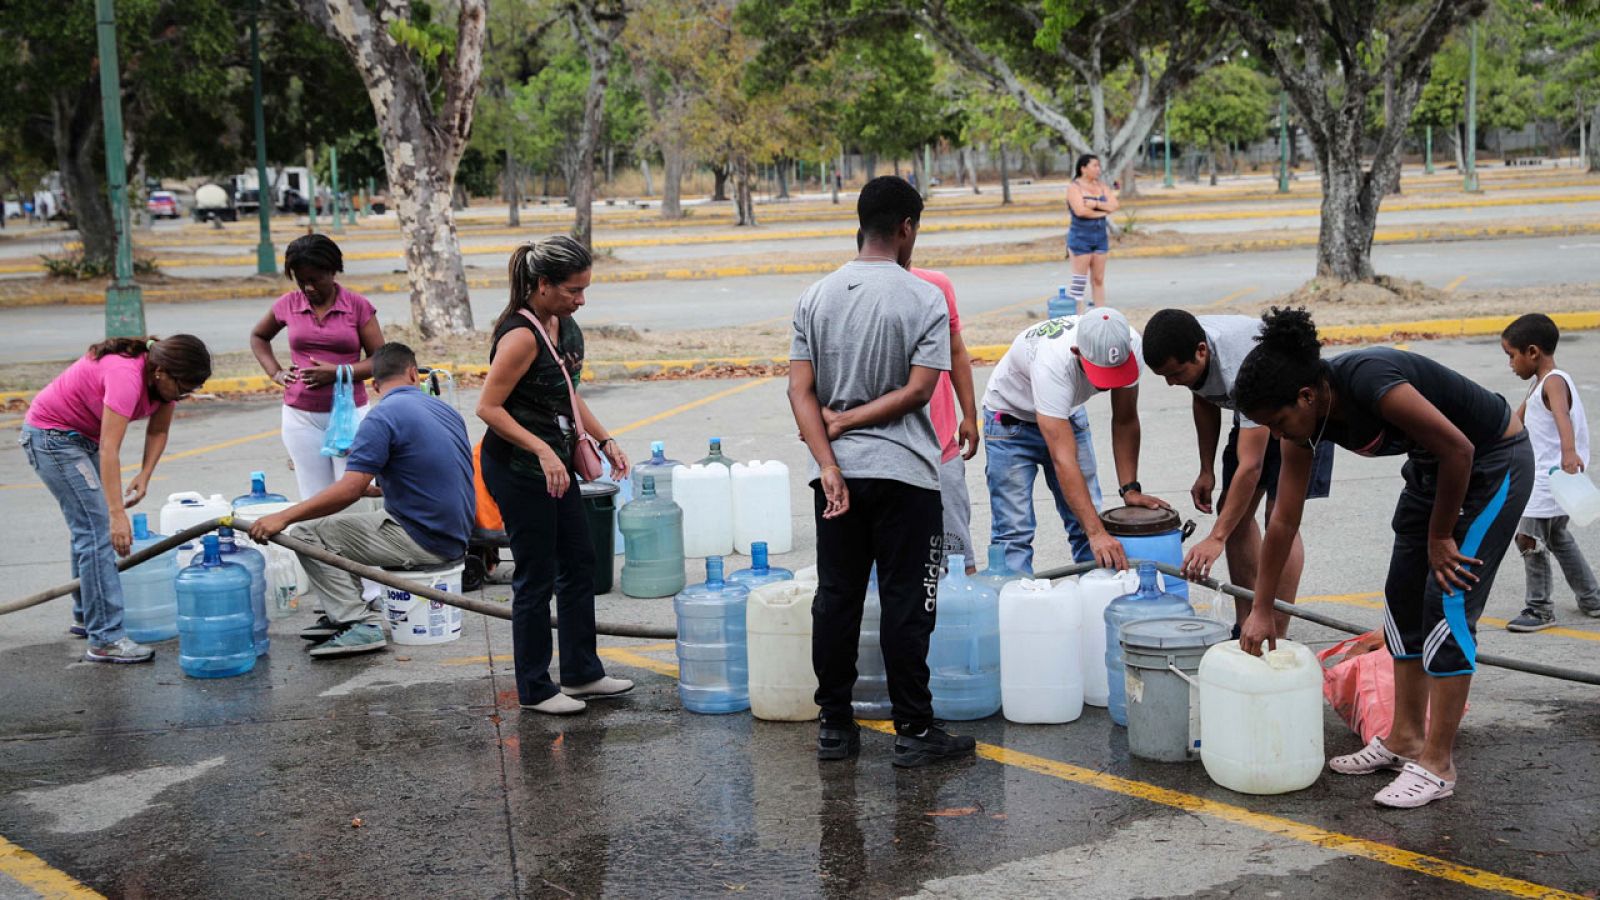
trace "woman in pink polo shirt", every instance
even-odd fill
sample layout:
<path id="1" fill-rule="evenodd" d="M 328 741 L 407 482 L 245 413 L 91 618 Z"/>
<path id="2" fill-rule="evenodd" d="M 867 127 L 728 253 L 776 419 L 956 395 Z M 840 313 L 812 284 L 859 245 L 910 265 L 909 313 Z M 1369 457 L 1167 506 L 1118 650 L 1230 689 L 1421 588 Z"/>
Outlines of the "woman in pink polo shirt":
<path id="1" fill-rule="evenodd" d="M 365 417 L 367 400 L 363 382 L 371 376 L 371 355 L 385 343 L 373 304 L 363 296 L 340 286 L 335 279 L 343 270 L 342 254 L 336 243 L 323 234 L 308 234 L 290 243 L 285 254 L 285 270 L 300 289 L 281 295 L 251 332 L 251 349 L 266 374 L 285 389 L 281 436 L 292 461 L 301 501 L 311 498 L 343 475 L 345 459 L 320 455 L 333 403 L 333 386 L 338 365 L 354 365 L 354 395 L 358 417 Z M 292 364 L 286 370 L 279 362 L 271 345 L 274 338 L 286 328 Z"/>
<path id="2" fill-rule="evenodd" d="M 123 628 L 123 597 L 116 567 L 117 557 L 130 553 L 132 532 L 126 511 L 144 498 L 154 469 L 165 448 L 176 401 L 198 389 L 211 375 L 211 361 L 206 346 L 195 336 L 181 334 L 166 338 L 118 338 L 97 343 L 35 397 L 25 416 L 20 443 L 29 462 L 60 505 L 71 534 L 72 573 L 81 583 L 74 595 L 74 634 L 89 638 L 88 662 L 133 663 L 151 660 L 154 651 L 129 639 Z M 120 450 L 130 422 L 148 419 L 139 471 L 123 491 Z"/>

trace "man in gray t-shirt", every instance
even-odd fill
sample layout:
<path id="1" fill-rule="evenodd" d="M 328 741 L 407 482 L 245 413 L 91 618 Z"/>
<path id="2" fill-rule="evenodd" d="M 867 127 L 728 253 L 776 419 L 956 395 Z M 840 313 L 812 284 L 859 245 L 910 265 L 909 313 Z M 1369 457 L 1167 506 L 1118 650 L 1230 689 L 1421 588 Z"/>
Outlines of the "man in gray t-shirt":
<path id="1" fill-rule="evenodd" d="M 1218 558 L 1226 552 L 1230 580 L 1253 590 L 1262 534 L 1254 521 L 1255 511 L 1265 498 L 1267 521 L 1273 516 L 1280 460 L 1278 445 L 1266 429 L 1238 412 L 1232 395 L 1243 359 L 1256 347 L 1262 320 L 1242 315 L 1195 316 L 1185 310 L 1167 309 L 1157 312 L 1146 325 L 1142 350 L 1147 366 L 1169 383 L 1191 389 L 1201 468 L 1190 494 L 1197 509 L 1208 514 L 1214 510 L 1211 498 L 1216 482 L 1213 466 L 1221 432 L 1221 410 L 1233 410 L 1233 425 L 1223 452 L 1223 476 L 1216 520 L 1208 535 L 1191 546 L 1185 555 L 1184 570 L 1195 576 L 1207 576 Z M 1304 548 L 1297 533 L 1280 585 L 1280 599 L 1293 603 L 1304 561 Z M 1332 443 L 1327 442 L 1317 456 L 1308 497 L 1326 496 L 1331 475 Z M 1235 600 L 1237 620 L 1241 624 L 1252 606 L 1249 601 Z M 1289 617 L 1278 615 L 1278 638 L 1285 635 Z"/>
<path id="2" fill-rule="evenodd" d="M 939 468 L 941 450 L 927 408 L 941 373 L 950 367 L 949 313 L 942 291 L 907 272 L 923 205 L 920 195 L 901 178 L 885 177 L 870 180 L 857 199 L 863 239 L 858 257 L 807 289 L 795 308 L 788 395 L 801 435 L 813 457 L 810 473 L 816 519 L 818 586 L 813 606 L 813 663 L 819 685 L 814 699 L 821 710 L 818 759 L 843 760 L 859 753 L 860 739 L 852 708 L 859 636 L 869 575 L 876 565 L 881 605 L 880 634 L 896 733 L 893 764 L 906 768 L 974 754 L 974 739 L 952 735 L 933 723 L 927 652 L 934 619 L 943 548 Z"/>

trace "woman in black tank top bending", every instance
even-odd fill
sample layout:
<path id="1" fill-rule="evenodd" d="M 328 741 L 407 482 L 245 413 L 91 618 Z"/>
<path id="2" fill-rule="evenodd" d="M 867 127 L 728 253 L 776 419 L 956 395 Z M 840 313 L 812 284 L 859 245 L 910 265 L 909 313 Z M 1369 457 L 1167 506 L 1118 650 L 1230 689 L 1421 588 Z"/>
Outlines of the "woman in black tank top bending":
<path id="1" fill-rule="evenodd" d="M 1330 759 L 1330 769 L 1348 776 L 1395 770 L 1401 774 L 1374 798 L 1378 804 L 1409 809 L 1452 795 L 1457 780 L 1452 750 L 1475 669 L 1475 626 L 1533 485 L 1533 455 L 1526 435 L 1504 399 L 1448 368 L 1419 354 L 1384 348 L 1354 349 L 1323 362 L 1315 326 L 1305 309 L 1274 309 L 1238 376 L 1234 396 L 1240 410 L 1279 437 L 1282 458 L 1277 511 L 1264 541 L 1256 588 L 1258 596 L 1273 596 L 1300 518 L 1315 447 L 1326 440 L 1364 456 L 1406 455 L 1404 486 L 1392 519 L 1394 538 L 1386 585 L 1384 636 L 1395 666 L 1395 714 L 1391 731 L 1358 752 Z M 1272 606 L 1257 603 L 1242 629 L 1241 647 L 1256 655 L 1272 643 Z"/>
<path id="2" fill-rule="evenodd" d="M 572 316 L 583 305 L 593 266 L 589 252 L 569 237 L 559 236 L 518 247 L 509 262 L 510 300 L 495 324 L 489 371 L 478 403 L 477 414 L 489 427 L 481 452 L 484 482 L 503 515 L 515 562 L 512 627 L 516 680 L 521 707 L 548 714 L 574 714 L 586 709 L 583 699 L 621 694 L 632 688 L 631 681 L 606 676 L 597 653 L 593 572 L 596 565 L 612 565 L 612 559 L 596 560 L 572 463 L 578 416 L 588 434 L 599 440 L 618 478 L 626 476 L 629 461 L 580 396 L 568 390 L 568 375 L 576 386 L 585 356 L 582 333 Z M 556 593 L 559 613 L 561 688 L 548 675 L 552 652 L 550 613 L 551 591 Z"/>

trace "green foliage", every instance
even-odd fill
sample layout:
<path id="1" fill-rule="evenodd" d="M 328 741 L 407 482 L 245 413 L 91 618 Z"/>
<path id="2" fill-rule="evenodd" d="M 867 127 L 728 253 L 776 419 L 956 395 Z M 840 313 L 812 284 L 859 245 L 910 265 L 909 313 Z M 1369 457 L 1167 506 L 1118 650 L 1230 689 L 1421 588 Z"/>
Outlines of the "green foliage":
<path id="1" fill-rule="evenodd" d="M 840 70 L 834 75 L 849 94 L 841 114 L 839 129 L 849 142 L 865 152 L 890 157 L 909 155 L 944 131 L 944 99 L 934 91 L 934 61 L 931 51 L 912 33 L 906 31 L 869 41 L 854 41 L 842 47 Z"/>
<path id="2" fill-rule="evenodd" d="M 114 260 L 89 257 L 80 245 L 73 245 L 58 255 L 43 254 L 39 257 L 48 277 L 64 280 L 80 281 L 114 277 Z M 153 256 L 135 254 L 133 261 L 133 272 L 136 276 L 161 274 Z"/>
<path id="3" fill-rule="evenodd" d="M 1272 117 L 1273 96 L 1266 78 L 1252 69 L 1237 63 L 1230 63 L 1206 72 L 1174 99 L 1169 111 L 1174 139 L 1214 148 L 1234 143 L 1252 141 L 1264 136 Z"/>

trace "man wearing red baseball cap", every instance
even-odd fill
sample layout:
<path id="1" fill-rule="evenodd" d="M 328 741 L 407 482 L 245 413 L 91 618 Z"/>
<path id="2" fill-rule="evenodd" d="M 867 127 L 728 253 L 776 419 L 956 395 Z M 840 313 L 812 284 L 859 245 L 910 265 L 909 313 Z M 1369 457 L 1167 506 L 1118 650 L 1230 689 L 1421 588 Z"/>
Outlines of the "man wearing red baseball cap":
<path id="1" fill-rule="evenodd" d="M 1103 527 L 1098 514 L 1101 500 L 1089 423 L 1083 404 L 1097 393 L 1111 391 L 1113 447 L 1122 500 L 1131 507 L 1170 508 L 1164 501 L 1143 494 L 1137 478 L 1140 431 L 1137 409 L 1137 382 L 1140 374 L 1139 338 L 1119 311 L 1098 307 L 1082 315 L 1058 317 L 1035 325 L 1020 333 L 990 379 L 983 405 L 987 481 L 991 500 L 992 540 L 1008 544 L 1007 563 L 1018 571 L 1032 571 L 1032 542 L 1036 525 L 1032 501 L 1033 483 L 1041 466 L 1069 538 L 1075 560 L 1118 569 L 1127 568 L 1124 548 Z"/>

